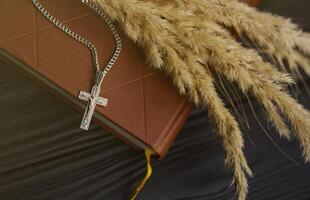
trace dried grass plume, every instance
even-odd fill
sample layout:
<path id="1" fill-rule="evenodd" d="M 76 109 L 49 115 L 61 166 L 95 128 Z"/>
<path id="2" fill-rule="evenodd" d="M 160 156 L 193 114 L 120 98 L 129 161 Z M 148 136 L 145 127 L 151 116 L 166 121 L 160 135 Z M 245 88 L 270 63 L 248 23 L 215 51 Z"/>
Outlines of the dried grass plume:
<path id="1" fill-rule="evenodd" d="M 278 131 L 281 136 L 289 139 L 293 137 L 297 138 L 300 142 L 305 160 L 310 162 L 310 113 L 292 97 L 288 93 L 286 87 L 294 83 L 293 77 L 298 79 L 302 70 L 310 75 L 310 43 L 310 37 L 308 33 L 304 33 L 291 21 L 281 17 L 261 12 L 235 0 L 98 0 L 94 0 L 105 12 L 110 18 L 119 23 L 126 34 L 143 49 L 150 64 L 155 68 L 161 70 L 170 76 L 180 93 L 186 95 L 196 104 L 206 108 L 216 131 L 222 140 L 226 155 L 226 163 L 234 170 L 234 180 L 239 200 L 245 200 L 248 190 L 247 177 L 252 175 L 243 152 L 243 137 L 237 121 L 231 112 L 225 105 L 218 93 L 219 78 L 227 80 L 231 84 L 237 85 L 241 92 L 256 99 L 265 111 L 268 119 Z M 239 36 L 248 40 L 272 60 L 276 61 L 279 65 L 280 69 L 270 62 L 266 62 L 256 50 L 248 48 L 239 43 L 230 31 L 235 31 Z M 287 67 L 284 63 L 285 59 L 288 63 Z"/>

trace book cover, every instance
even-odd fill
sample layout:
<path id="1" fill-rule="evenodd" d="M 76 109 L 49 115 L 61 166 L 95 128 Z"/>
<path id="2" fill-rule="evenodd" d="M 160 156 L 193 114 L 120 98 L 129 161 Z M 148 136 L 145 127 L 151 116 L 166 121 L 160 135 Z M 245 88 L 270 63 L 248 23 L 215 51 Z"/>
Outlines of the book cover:
<path id="1" fill-rule="evenodd" d="M 140 49 L 120 31 L 123 44 L 123 49 L 119 59 L 103 81 L 101 96 L 109 99 L 108 107 L 97 106 L 92 120 L 110 131 L 127 143 L 138 149 L 148 149 L 163 158 L 176 137 L 184 122 L 191 112 L 192 106 L 185 97 L 180 96 L 170 80 L 161 72 L 152 70 L 148 65 Z M 61 31 L 48 21 L 35 9 L 30 1 L 11 0 L 2 2 L 0 8 L 0 57 L 1 61 L 23 72 L 44 87 L 62 98 L 81 111 L 81 118 L 87 103 L 77 99 L 80 91 L 90 91 L 95 74 L 90 53 L 88 49 Z M 47 0 L 40 1 L 49 12 L 63 23 L 79 34 L 91 41 L 97 48 L 100 62 L 100 66 L 104 66 L 108 61 L 113 53 L 115 45 L 114 39 L 108 28 L 95 13 L 78 1 L 74 0 L 57 0 L 53 1 Z M 14 16 L 9 10 L 14 10 Z"/>

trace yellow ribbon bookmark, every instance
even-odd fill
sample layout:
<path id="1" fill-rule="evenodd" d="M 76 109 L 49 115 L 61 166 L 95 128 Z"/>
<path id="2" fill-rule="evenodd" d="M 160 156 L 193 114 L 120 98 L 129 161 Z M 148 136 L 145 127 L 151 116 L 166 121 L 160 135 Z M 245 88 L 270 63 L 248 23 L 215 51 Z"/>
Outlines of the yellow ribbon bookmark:
<path id="1" fill-rule="evenodd" d="M 140 192 L 142 190 L 146 183 L 149 179 L 150 178 L 152 173 L 151 158 L 152 152 L 148 151 L 150 150 L 145 150 L 145 155 L 147 163 L 147 171 L 145 176 L 141 181 L 137 187 L 132 195 L 133 196 L 129 199 L 131 200 L 135 200 Z"/>

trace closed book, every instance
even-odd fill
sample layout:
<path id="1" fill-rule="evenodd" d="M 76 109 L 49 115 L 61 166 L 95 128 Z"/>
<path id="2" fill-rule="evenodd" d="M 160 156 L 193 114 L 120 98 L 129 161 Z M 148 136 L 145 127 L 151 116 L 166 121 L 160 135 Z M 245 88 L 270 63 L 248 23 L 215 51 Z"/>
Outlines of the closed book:
<path id="1" fill-rule="evenodd" d="M 192 106 L 185 97 L 179 95 L 171 80 L 162 73 L 154 70 L 147 64 L 142 51 L 120 31 L 123 44 L 122 53 L 114 66 L 103 81 L 101 96 L 109 99 L 108 106 L 104 107 L 96 106 L 93 121 L 97 123 L 130 145 L 141 150 L 149 149 L 160 158 L 164 157 L 171 146 L 183 124 L 191 112 Z M 93 84 L 95 75 L 90 50 L 61 31 L 39 13 L 29 0 L 8 0 L 0 2 L 0 62 L 15 68 L 32 78 L 36 82 L 61 97 L 82 112 L 81 117 L 87 103 L 78 99 L 80 90 L 90 91 Z M 100 66 L 104 66 L 109 60 L 115 49 L 115 41 L 109 29 L 101 19 L 80 1 L 72 0 L 40 0 L 41 4 L 55 17 L 74 31 L 91 41 L 97 48 L 100 62 Z M 252 5 L 257 5 L 260 0 L 241 0 Z"/>
<path id="2" fill-rule="evenodd" d="M 175 139 L 184 122 L 191 112 L 192 106 L 185 97 L 180 96 L 169 78 L 159 71 L 152 70 L 147 63 L 141 50 L 120 31 L 123 44 L 122 52 L 116 63 L 104 79 L 100 96 L 110 99 L 107 107 L 97 106 L 92 120 L 127 143 L 140 150 L 149 149 L 160 158 L 164 157 Z M 33 80 L 62 98 L 81 111 L 81 119 L 87 103 L 77 98 L 81 90 L 89 92 L 94 82 L 95 73 L 89 49 L 84 46 L 61 31 L 48 21 L 35 8 L 30 1 L 11 0 L 0 2 L 0 62 L 15 68 L 32 78 Z M 93 12 L 80 1 L 72 0 L 41 0 L 40 3 L 55 17 L 74 31 L 91 41 L 96 47 L 98 51 L 100 66 L 104 66 L 109 60 L 115 49 L 115 41 L 110 31 L 104 22 Z"/>

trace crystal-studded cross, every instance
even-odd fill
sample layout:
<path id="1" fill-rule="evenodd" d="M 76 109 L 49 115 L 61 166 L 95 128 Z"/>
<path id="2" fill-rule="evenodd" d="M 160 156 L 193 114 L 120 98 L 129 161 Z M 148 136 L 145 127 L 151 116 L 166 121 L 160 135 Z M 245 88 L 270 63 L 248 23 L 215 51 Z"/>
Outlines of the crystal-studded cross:
<path id="1" fill-rule="evenodd" d="M 88 101 L 80 127 L 81 129 L 88 130 L 95 108 L 97 104 L 102 106 L 106 107 L 108 102 L 108 99 L 98 96 L 100 95 L 101 85 L 102 82 L 106 73 L 105 72 L 97 71 L 96 75 L 96 79 L 95 84 L 92 88 L 91 93 L 83 92 L 85 91 L 80 91 L 79 95 L 79 99 L 86 101 Z"/>

